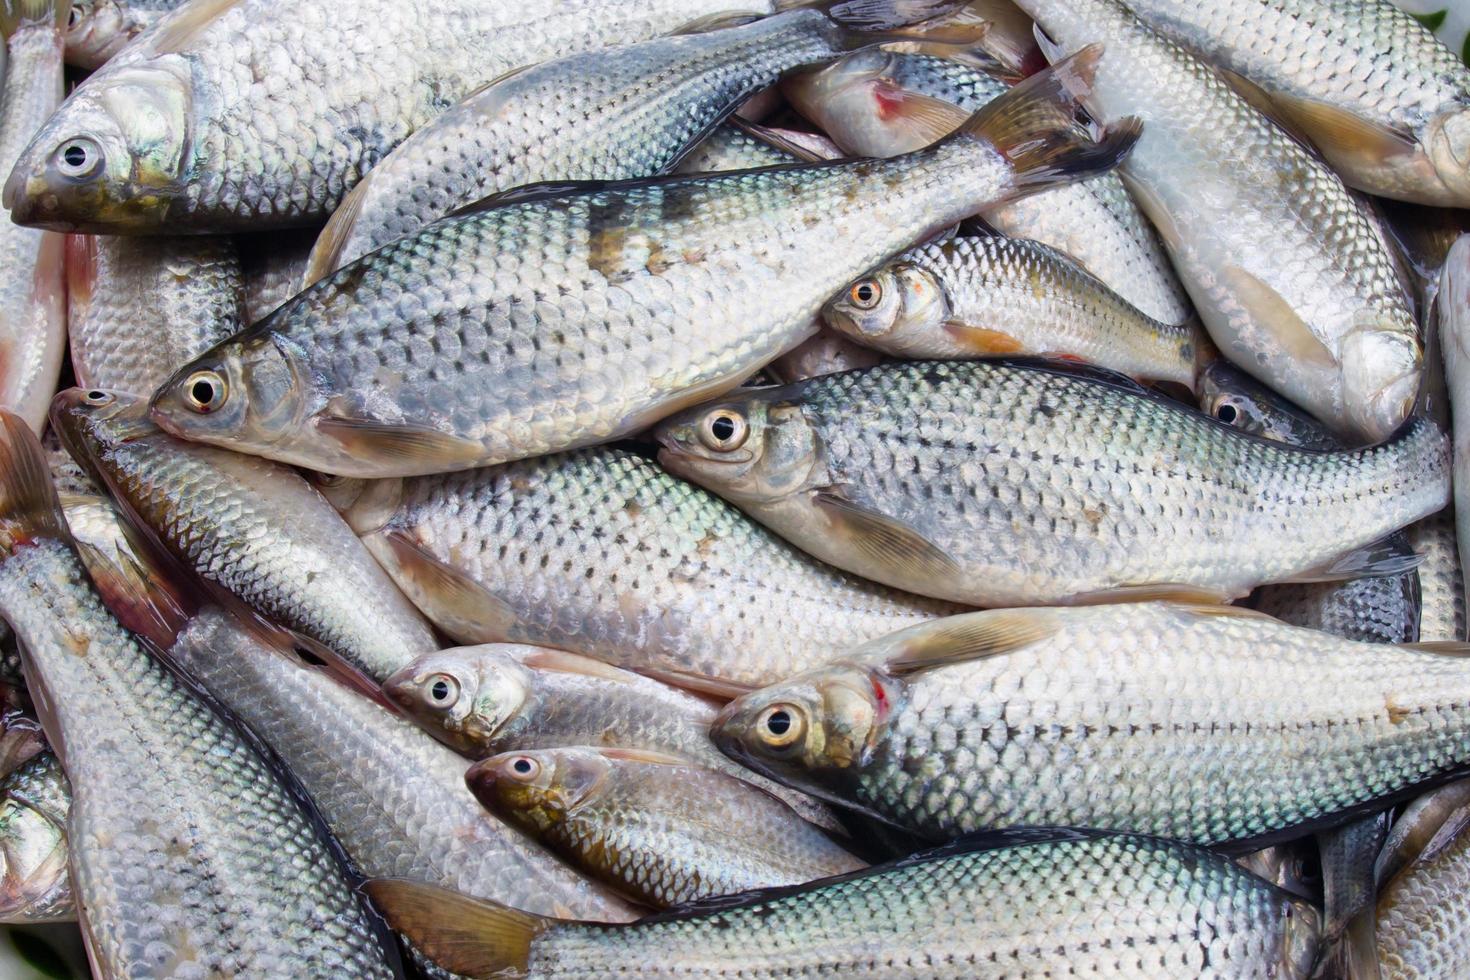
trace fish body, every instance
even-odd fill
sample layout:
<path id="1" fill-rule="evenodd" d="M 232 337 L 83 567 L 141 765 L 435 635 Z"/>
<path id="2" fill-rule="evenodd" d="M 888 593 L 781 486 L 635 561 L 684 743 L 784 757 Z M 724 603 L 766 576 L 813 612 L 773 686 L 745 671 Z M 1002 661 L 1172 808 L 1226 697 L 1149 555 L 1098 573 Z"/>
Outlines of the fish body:
<path id="1" fill-rule="evenodd" d="M 1421 22 L 1394 4 L 1363 0 L 1254 0 L 1205 4 L 1157 0 L 1132 0 L 1128 8 L 1154 28 L 1259 88 L 1277 113 L 1307 133 L 1330 164 L 1354 187 L 1378 195 L 1444 207 L 1470 206 L 1470 69 Z"/>
<path id="2" fill-rule="evenodd" d="M 1054 354 L 1078 358 L 1135 377 L 1174 382 L 1194 388 L 1198 340 L 1195 327 L 1173 325 L 1151 319 L 1061 253 L 1037 242 L 999 237 L 958 237 L 910 250 L 853 282 L 822 310 L 826 323 L 844 336 L 896 356 L 919 359 L 973 357 L 998 354 Z"/>
<path id="3" fill-rule="evenodd" d="M 240 260 L 234 242 L 223 236 L 158 237 L 144 240 L 110 236 L 73 235 L 67 237 L 68 335 L 77 385 L 149 395 L 178 367 L 245 326 Z"/>
<path id="4" fill-rule="evenodd" d="M 37 434 L 44 428 L 46 410 L 57 381 L 66 346 L 66 296 L 62 257 L 63 237 L 15 225 L 9 215 L 0 215 L 0 408 L 21 415 Z M 0 38 L 7 50 L 0 86 L 0 171 L 9 170 L 29 140 L 61 101 L 63 82 L 61 27 L 68 17 L 68 0 L 3 0 L 0 4 Z M 0 199 L 0 209 L 11 210 L 10 198 Z"/>
<path id="5" fill-rule="evenodd" d="M 831 657 L 848 646 L 955 608 L 901 594 L 831 569 L 786 544 L 718 498 L 669 475 L 648 460 L 618 449 L 598 449 L 536 459 L 463 473 L 381 483 L 346 514 L 368 548 L 437 626 L 461 643 L 514 642 L 560 647 L 621 666 L 689 681 L 712 680 L 755 686 Z"/>
<path id="6" fill-rule="evenodd" d="M 653 908 L 669 908 L 709 897 L 783 885 L 794 885 L 859 869 L 865 865 L 800 817 L 785 803 L 746 782 L 678 757 L 631 749 L 578 746 L 500 754 L 476 764 L 464 778 L 484 806 L 584 872 Z"/>
<path id="7" fill-rule="evenodd" d="M 1406 531 L 1410 545 L 1424 559 L 1417 570 L 1421 592 L 1420 640 L 1464 642 L 1467 638 L 1467 625 L 1464 582 L 1459 556 L 1453 515 L 1447 511 L 1411 525 Z"/>
<path id="8" fill-rule="evenodd" d="M 185 0 L 72 0 L 72 8 L 64 35 L 66 64 L 80 68 L 97 69 L 120 51 L 135 37 L 151 26 L 165 14 L 182 5 Z"/>
<path id="9" fill-rule="evenodd" d="M 1239 848 L 1272 835 L 1337 821 L 1357 807 L 1387 806 L 1429 781 L 1445 779 L 1470 765 L 1470 714 L 1459 708 L 1470 674 L 1461 658 L 1407 647 L 1342 640 L 1231 607 L 1148 603 L 974 613 L 917 627 L 861 647 L 834 663 L 731 701 L 711 730 L 717 746 L 737 760 L 794 787 L 852 807 L 933 840 L 950 840 L 981 829 L 1055 825 L 1095 827 Z"/>
<path id="10" fill-rule="evenodd" d="M 1403 575 L 1367 577 L 1338 582 L 1306 583 L 1267 586 L 1258 591 L 1251 600 L 1251 607 L 1290 624 L 1364 642 L 1411 643 L 1420 641 L 1420 588 L 1418 572 L 1412 571 Z"/>
<path id="11" fill-rule="evenodd" d="M 869 347 L 854 343 L 830 329 L 820 329 L 818 333 L 770 363 L 764 371 L 778 383 L 791 383 L 813 377 L 874 366 L 884 360 L 881 354 Z"/>
<path id="12" fill-rule="evenodd" d="M 25 647 L 26 674 L 49 738 L 72 783 L 72 805 L 66 823 L 72 878 L 89 955 L 99 974 L 112 977 L 226 974 L 392 977 L 376 926 L 314 818 L 240 731 L 206 705 L 109 614 L 73 550 L 59 515 L 39 446 L 15 416 L 3 417 L 3 562 L 0 566 L 0 606 Z"/>
<path id="13" fill-rule="evenodd" d="M 1411 410 L 1423 367 L 1423 351 L 1408 303 L 1390 257 L 1364 207 L 1323 162 L 1259 112 L 1214 70 L 1147 27 L 1114 0 L 1022 0 L 1021 5 L 1056 42 L 1048 56 L 1098 42 L 1106 46 L 1096 85 L 1084 102 L 1099 120 L 1137 114 L 1149 120 L 1140 147 L 1120 173 L 1157 229 L 1212 339 L 1227 358 L 1312 413 L 1341 436 L 1362 442 L 1382 439 L 1399 426 Z"/>
<path id="14" fill-rule="evenodd" d="M 1438 303 L 1439 343 L 1444 362 L 1445 380 L 1453 418 L 1454 512 L 1463 583 L 1470 589 L 1470 575 L 1465 574 L 1466 555 L 1470 555 L 1470 233 L 1459 238 L 1451 248 L 1440 274 Z"/>
<path id="15" fill-rule="evenodd" d="M 664 467 L 715 492 L 821 560 L 898 588 L 981 607 L 1125 597 L 1142 588 L 1179 589 L 1220 599 L 1239 597 L 1261 583 L 1294 578 L 1438 509 L 1448 496 L 1446 440 L 1434 423 L 1419 419 L 1397 439 L 1376 448 L 1330 455 L 1296 450 L 1255 439 L 1142 389 L 1033 362 L 897 362 L 777 388 L 747 389 L 666 420 L 656 431 Z"/>
<path id="16" fill-rule="evenodd" d="M 418 939 L 431 939 L 442 920 L 466 927 L 462 947 L 429 942 L 447 964 L 478 970 L 476 975 L 521 976 L 538 980 L 610 975 L 634 968 L 643 977 L 844 976 L 862 978 L 957 980 L 994 975 L 1000 963 L 1010 976 L 1125 973 L 1202 976 L 1224 962 L 1232 975 L 1299 979 L 1307 976 L 1318 946 L 1319 916 L 1311 906 L 1274 888 L 1218 855 L 1168 842 L 1073 831 L 1017 846 L 930 853 L 801 888 L 774 890 L 613 928 L 532 919 L 503 908 L 449 900 L 442 906 L 413 883 L 370 882 L 367 888 L 395 924 Z"/>
<path id="17" fill-rule="evenodd" d="M 987 203 L 1108 168 L 1135 135 L 1131 122 L 1095 143 L 1077 131 L 1059 90 L 1067 77 L 1083 85 L 1095 51 L 1024 83 L 934 147 L 889 160 L 858 160 L 621 184 L 570 192 L 554 187 L 441 220 L 322 279 L 266 319 L 182 369 L 154 396 L 153 415 L 171 433 L 344 476 L 407 476 L 482 466 L 621 438 L 708 394 L 728 389 L 814 332 L 813 317 L 831 293 L 864 270 Z"/>
<path id="18" fill-rule="evenodd" d="M 0 922 L 11 924 L 75 921 L 77 913 L 67 865 L 68 852 L 66 826 L 71 803 L 70 787 L 55 755 L 47 750 L 0 779 L 0 891 Z"/>
<path id="19" fill-rule="evenodd" d="M 1378 897 L 1376 943 L 1381 975 L 1386 980 L 1403 980 L 1461 976 L 1470 970 L 1470 937 L 1466 931 L 1470 910 L 1465 908 L 1470 891 L 1470 834 L 1465 833 L 1470 821 L 1470 809 L 1463 806 L 1447 817 L 1434 835 L 1397 875 L 1383 885 Z"/>

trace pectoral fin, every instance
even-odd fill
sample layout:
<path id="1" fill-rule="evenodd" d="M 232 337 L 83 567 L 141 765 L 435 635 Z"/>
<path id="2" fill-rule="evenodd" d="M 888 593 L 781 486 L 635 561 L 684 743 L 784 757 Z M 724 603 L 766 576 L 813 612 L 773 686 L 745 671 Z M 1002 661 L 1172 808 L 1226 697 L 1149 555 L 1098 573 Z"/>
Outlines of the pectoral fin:
<path id="1" fill-rule="evenodd" d="M 902 582 L 948 582 L 961 575 L 961 569 L 952 557 L 905 522 L 860 506 L 830 489 L 813 492 L 812 500 L 818 511 L 826 517 L 835 533 L 855 549 L 885 577 Z"/>
<path id="2" fill-rule="evenodd" d="M 1061 626 L 1056 612 L 1043 609 L 1009 609 L 957 615 L 911 630 L 909 636 L 903 639 L 899 651 L 885 662 L 885 669 L 898 677 L 939 666 L 965 662 L 1015 651 L 1042 641 L 1055 634 Z"/>
<path id="3" fill-rule="evenodd" d="M 1269 285 L 1250 272 L 1238 266 L 1231 266 L 1223 270 L 1223 277 L 1242 305 L 1248 309 L 1254 319 L 1267 324 L 1287 355 L 1294 361 L 1323 369 L 1335 370 L 1339 367 L 1336 355 L 1321 341 L 1288 301 Z"/>
<path id="4" fill-rule="evenodd" d="M 338 416 L 320 416 L 315 423 L 318 432 L 340 444 L 346 454 L 355 460 L 390 464 L 406 475 L 462 469 L 488 464 L 485 448 L 478 442 L 447 434 L 427 426 L 410 423 L 392 423 Z"/>
<path id="5" fill-rule="evenodd" d="M 1420 152 L 1420 144 L 1411 134 L 1364 118 L 1344 108 L 1324 102 L 1283 93 L 1271 95 L 1272 101 L 1331 159 L 1350 159 L 1369 166 L 1379 166 L 1399 158 L 1417 156 Z"/>
<path id="6" fill-rule="evenodd" d="M 1025 351 L 1025 345 L 1018 339 L 1001 331 L 976 326 L 953 320 L 943 322 L 943 331 L 953 339 L 955 344 L 974 354 L 981 355 L 997 355 L 1021 353 Z"/>
<path id="7" fill-rule="evenodd" d="M 513 610 L 464 572 L 445 563 L 425 550 L 403 532 L 394 530 L 367 536 L 364 540 L 371 550 L 395 572 L 394 577 L 410 597 L 437 626 L 458 642 L 469 644 L 504 641 L 509 629 L 518 619 Z"/>

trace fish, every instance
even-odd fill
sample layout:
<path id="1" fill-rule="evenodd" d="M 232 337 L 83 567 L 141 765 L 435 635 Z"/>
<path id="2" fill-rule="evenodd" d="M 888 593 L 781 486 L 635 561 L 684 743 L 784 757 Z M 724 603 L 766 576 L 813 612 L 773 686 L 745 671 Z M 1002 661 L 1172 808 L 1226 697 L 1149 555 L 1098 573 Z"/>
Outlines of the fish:
<path id="1" fill-rule="evenodd" d="M 797 9 L 742 25 L 700 33 L 657 38 L 626 46 L 570 55 L 518 70 L 479 89 L 405 140 L 354 187 L 320 234 L 306 279 L 313 283 L 371 251 L 414 234 L 428 224 L 493 194 L 541 181 L 620 181 L 664 173 L 705 133 L 753 94 L 776 83 L 784 69 L 829 58 L 866 41 L 815 9 Z"/>
<path id="2" fill-rule="evenodd" d="M 66 301 L 61 236 L 18 226 L 7 197 L 0 205 L 10 216 L 0 214 L 0 408 L 21 415 L 38 435 L 42 431 L 51 394 L 55 390 L 66 348 Z M 0 172 L 6 172 L 23 150 L 31 135 L 61 102 L 63 79 L 61 28 L 68 16 L 69 0 L 0 0 L 0 38 L 8 52 L 0 85 L 5 100 L 0 105 Z"/>
<path id="3" fill-rule="evenodd" d="M 1303 409 L 1283 398 L 1249 375 L 1222 359 L 1216 359 L 1201 371 L 1198 394 L 1201 411 L 1225 424 L 1263 438 L 1301 448 L 1326 452 L 1342 451 L 1344 444 L 1333 432 Z"/>
<path id="4" fill-rule="evenodd" d="M 814 316 L 831 293 L 864 270 L 974 210 L 976 203 L 1004 199 L 1112 167 L 1136 136 L 1137 122 L 1121 123 L 1096 143 L 1076 130 L 1067 103 L 1055 101 L 1069 78 L 1081 87 L 1099 52 L 1090 51 L 1024 83 L 937 145 L 902 157 L 565 188 L 557 185 L 480 204 L 354 262 L 315 284 L 275 313 L 181 369 L 153 396 L 152 417 L 172 434 L 343 476 L 376 477 L 423 475 L 482 466 L 619 439 L 688 404 L 728 389 L 812 334 Z"/>
<path id="5" fill-rule="evenodd" d="M 972 0 L 959 9 L 941 13 L 913 24 L 897 26 L 888 32 L 899 38 L 910 38 L 919 43 L 934 46 L 967 46 L 1001 71 L 1023 77 L 1043 69 L 1047 63 L 1034 37 L 1032 20 L 1010 0 Z"/>
<path id="6" fill-rule="evenodd" d="M 676 756 L 630 748 L 572 746 L 505 753 L 478 762 L 464 775 L 467 785 L 484 806 L 589 876 L 654 909 L 667 909 L 710 897 L 805 882 L 851 872 L 867 866 L 778 799 L 744 781 Z"/>
<path id="7" fill-rule="evenodd" d="M 241 267 L 234 241 L 222 236 L 192 236 L 137 239 L 113 236 L 67 235 L 65 254 L 68 303 L 68 333 L 73 368 L 78 386 L 150 395 L 177 368 L 246 325 Z"/>
<path id="8" fill-rule="evenodd" d="M 319 653 L 342 661 L 378 682 L 413 658 L 438 646 L 429 625 L 377 564 L 335 510 L 295 471 L 265 460 L 173 439 L 148 421 L 145 399 L 125 392 L 69 389 L 56 397 L 52 423 L 73 455 L 95 473 L 137 521 L 183 564 L 197 572 L 226 604 L 252 611 L 264 621 L 278 624 Z"/>
<path id="9" fill-rule="evenodd" d="M 1050 40 L 1042 46 L 1050 58 L 1095 43 L 1106 44 L 1095 87 L 1082 101 L 1099 122 L 1138 114 L 1150 120 L 1138 147 L 1118 172 L 1156 229 L 1211 338 L 1225 357 L 1318 418 L 1342 438 L 1360 443 L 1382 440 L 1401 425 L 1412 410 L 1423 372 L 1423 349 L 1412 312 L 1392 258 L 1367 209 L 1324 162 L 1232 89 L 1216 70 L 1150 29 L 1114 0 L 1018 0 Z"/>
<path id="10" fill-rule="evenodd" d="M 844 155 L 842 150 L 821 134 L 757 126 L 735 119 L 722 123 L 681 157 L 670 172 L 680 174 L 712 173 L 782 165 L 818 159 L 839 159 Z"/>
<path id="11" fill-rule="evenodd" d="M 669 475 L 652 462 L 623 449 L 603 448 L 535 459 L 460 474 L 377 482 L 348 508 L 345 517 L 397 584 L 444 633 L 460 643 L 516 642 L 561 648 L 724 697 L 826 660 L 849 646 L 951 611 L 958 607 L 897 593 L 825 566 L 788 545 L 718 498 Z"/>
<path id="12" fill-rule="evenodd" d="M 38 441 L 19 416 L 0 414 L 0 610 L 21 639 L 26 675 L 50 743 L 72 785 L 72 804 L 66 823 L 72 878 L 89 959 L 101 976 L 205 974 L 392 976 L 382 934 L 311 811 L 241 731 L 202 701 L 106 610 L 68 539 Z"/>
<path id="13" fill-rule="evenodd" d="M 735 764 L 714 748 L 707 731 L 718 710 L 708 699 L 588 657 L 549 648 L 515 644 L 486 644 L 443 650 L 420 657 L 384 681 L 383 694 L 436 737 L 470 758 L 479 759 L 514 750 L 548 749 L 569 745 L 616 747 L 678 756 L 700 766 L 747 782 L 777 796 L 808 821 L 830 830 L 840 827 L 825 806 Z"/>
<path id="14" fill-rule="evenodd" d="M 954 130 L 967 116 L 1009 91 L 1009 83 L 964 60 L 934 54 L 914 53 L 888 48 L 867 48 L 813 70 L 790 73 L 782 89 L 804 116 L 818 123 L 844 149 L 853 154 L 887 157 L 915 149 Z M 1191 306 L 1156 235 L 1116 173 L 1106 173 L 1084 181 L 984 209 L 978 214 L 995 230 L 1012 237 L 1038 241 L 1068 255 L 1149 317 L 1172 325 L 1192 318 Z"/>
<path id="15" fill-rule="evenodd" d="M 1129 0 L 1129 9 L 1146 23 L 1227 73 L 1226 77 L 1309 138 L 1325 159 L 1352 186 L 1375 195 L 1444 207 L 1470 207 L 1470 69 L 1418 19 L 1394 5 L 1364 0 L 1247 0 L 1202 6 L 1163 0 Z"/>
<path id="16" fill-rule="evenodd" d="M 1193 390 L 1200 352 L 1198 326 L 1168 324 L 1148 317 L 1062 253 L 1038 242 L 994 236 L 963 237 L 920 246 L 855 280 L 823 308 L 825 324 L 850 339 L 898 357 L 917 359 L 965 359 L 988 355 L 1037 354 L 1077 358 L 1133 377 L 1174 382 Z"/>
<path id="17" fill-rule="evenodd" d="M 1376 902 L 1375 863 L 1388 831 L 1390 814 L 1386 811 L 1365 816 L 1318 834 L 1324 891 L 1323 935 L 1325 944 L 1339 947 L 1335 951 L 1345 976 L 1359 980 L 1365 963 L 1375 963 L 1377 958 L 1372 947 L 1374 906 Z"/>
<path id="18" fill-rule="evenodd" d="M 1410 526 L 1406 531 L 1410 546 L 1424 558 L 1417 570 L 1421 594 L 1420 641 L 1466 641 L 1467 625 L 1464 582 L 1455 534 L 1455 515 L 1448 509 Z"/>
<path id="19" fill-rule="evenodd" d="M 792 383 L 813 377 L 870 367 L 883 362 L 884 356 L 870 347 L 854 343 L 833 330 L 820 327 L 816 334 L 766 366 L 765 371 L 775 383 Z"/>
<path id="20" fill-rule="evenodd" d="M 1470 233 L 1459 238 L 1451 248 L 1440 273 L 1437 306 L 1438 333 L 1453 424 L 1454 509 L 1458 550 L 1461 563 L 1462 582 L 1470 586 L 1470 575 L 1465 572 L 1466 555 L 1470 555 Z"/>
<path id="21" fill-rule="evenodd" d="M 165 14 L 182 5 L 185 0 L 73 0 L 64 33 L 66 63 L 71 66 L 88 69 L 97 69 L 124 48 L 130 41 L 157 21 Z"/>
<path id="22" fill-rule="evenodd" d="M 445 968 L 472 977 L 572 978 L 636 970 L 641 977 L 855 976 L 960 980 L 992 975 L 998 962 L 1015 975 L 1149 973 L 1159 962 L 1190 976 L 1225 962 L 1240 975 L 1305 979 L 1319 946 L 1319 914 L 1309 903 L 1283 893 L 1216 854 L 1166 841 L 1079 831 L 1042 830 L 1009 846 L 981 842 L 935 851 L 805 886 L 768 890 L 691 907 L 617 927 L 541 919 L 493 903 L 473 902 L 408 881 L 374 880 L 364 886 L 392 923 L 413 937 Z"/>
<path id="23" fill-rule="evenodd" d="M 1470 821 L 1470 808 L 1463 805 L 1445 818 L 1436 832 L 1398 874 L 1384 884 L 1377 900 L 1375 937 L 1378 962 L 1383 978 L 1456 977 L 1470 970 L 1470 944 L 1465 927 L 1467 921 L 1466 896 L 1470 894 L 1470 834 L 1465 833 Z"/>
<path id="24" fill-rule="evenodd" d="M 235 236 L 241 259 L 245 310 L 244 323 L 253 323 L 263 318 L 300 291 L 311 252 L 316 240 L 318 228 L 283 232 Z"/>
<path id="25" fill-rule="evenodd" d="M 660 463 L 667 471 L 713 491 L 814 557 L 895 588 L 978 607 L 1188 596 L 1203 602 L 1232 600 L 1267 582 L 1329 580 L 1408 571 L 1414 564 L 1375 548 L 1336 559 L 1440 508 L 1448 498 L 1446 438 L 1434 422 L 1416 416 L 1396 438 L 1374 448 L 1332 454 L 1301 451 L 1255 439 L 1111 374 L 1069 369 L 1052 362 L 987 360 L 897 362 L 783 386 L 743 390 L 665 420 L 655 429 Z"/>
<path id="26" fill-rule="evenodd" d="M 23 685 L 0 681 L 0 776 L 7 775 L 48 749 L 44 734 Z"/>
<path id="27" fill-rule="evenodd" d="M 57 757 L 48 750 L 34 757 L 0 779 L 0 923 L 11 924 L 76 921 L 77 911 L 68 868 L 67 818 L 71 807 L 71 790 Z"/>
<path id="28" fill-rule="evenodd" d="M 402 141 L 480 86 L 524 64 L 651 38 L 729 9 L 724 0 L 550 0 L 530 6 L 462 0 L 370 0 L 310 14 L 267 0 L 213 0 L 174 9 L 79 86 L 46 122 L 38 119 L 3 187 L 13 219 L 36 228 L 104 234 L 224 233 L 317 225 L 328 218 L 352 187 Z M 763 15 L 794 4 L 781 0 L 756 0 L 745 8 Z M 933 4 L 918 0 L 919 15 Z M 867 3 L 857 3 L 859 21 Z"/>
<path id="29" fill-rule="evenodd" d="M 1470 768 L 1470 713 L 1459 707 L 1470 682 L 1463 643 L 1447 650 L 1355 642 L 1288 625 L 1240 607 L 1151 602 L 1093 606 L 995 610 L 936 621 L 865 644 L 832 662 L 731 701 L 714 722 L 710 737 L 732 759 L 791 786 L 935 841 L 951 840 L 980 830 L 1032 825 L 1080 826 L 1160 836 L 1242 852 L 1340 822 L 1360 810 L 1383 808 Z"/>

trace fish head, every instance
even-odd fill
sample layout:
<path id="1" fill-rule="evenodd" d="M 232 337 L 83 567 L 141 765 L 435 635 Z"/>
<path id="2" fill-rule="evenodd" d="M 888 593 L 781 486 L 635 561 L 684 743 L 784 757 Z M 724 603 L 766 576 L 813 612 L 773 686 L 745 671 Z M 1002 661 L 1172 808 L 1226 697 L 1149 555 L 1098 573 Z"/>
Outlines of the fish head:
<path id="1" fill-rule="evenodd" d="M 4 187 L 3 200 L 15 223 L 54 230 L 108 233 L 144 231 L 161 227 L 188 192 L 190 84 L 187 65 L 180 61 L 158 61 L 119 67 L 79 87 L 38 131 L 18 159 Z"/>
<path id="2" fill-rule="evenodd" d="M 0 921 L 30 920 L 37 921 L 58 917 L 67 910 L 54 907 L 69 894 L 68 854 L 64 829 L 58 821 L 14 796 L 0 800 Z"/>
<path id="3" fill-rule="evenodd" d="M 466 774 L 466 781 L 473 793 L 487 809 L 529 830 L 545 832 L 563 822 L 569 814 L 597 795 L 612 771 L 611 761 L 593 748 L 572 747 L 545 750 L 502 753 L 474 765 Z"/>
<path id="4" fill-rule="evenodd" d="M 1268 400 L 1272 396 L 1238 370 L 1222 360 L 1216 360 L 1201 373 L 1200 386 L 1200 407 L 1205 413 L 1234 428 L 1279 441 L 1290 441 L 1290 434 L 1275 424 L 1276 414 Z"/>
<path id="5" fill-rule="evenodd" d="M 97 389 L 70 388 L 59 392 L 53 399 L 50 412 L 52 423 L 68 452 L 79 461 L 98 458 L 128 443 L 160 433 L 148 416 L 148 407 L 145 398 L 126 392 Z"/>
<path id="6" fill-rule="evenodd" d="M 739 697 L 724 708 L 711 725 L 711 739 L 723 753 L 743 765 L 793 787 L 828 798 L 847 780 L 850 773 L 868 760 L 900 690 L 897 681 L 863 665 L 840 662 L 792 676 L 786 680 Z"/>
<path id="7" fill-rule="evenodd" d="M 469 647 L 441 651 L 421 657 L 389 677 L 383 684 L 384 694 L 415 717 L 443 730 L 450 743 L 469 751 L 492 742 L 520 713 L 532 697 L 529 671 L 510 657 L 482 648 Z"/>
<path id="8" fill-rule="evenodd" d="M 1413 329 L 1402 330 L 1374 323 L 1357 326 L 1343 337 L 1340 356 L 1343 398 L 1347 416 L 1352 425 L 1367 438 L 1376 441 L 1386 439 L 1409 418 L 1421 385 L 1424 359 L 1422 346 Z"/>
<path id="9" fill-rule="evenodd" d="M 907 124 L 910 99 L 893 78 L 899 55 L 879 47 L 866 47 L 827 64 L 802 67 L 787 73 L 782 82 L 782 90 L 801 115 L 815 123 L 848 153 L 877 157 L 888 157 L 920 148 L 932 141 L 914 135 Z"/>
<path id="10" fill-rule="evenodd" d="M 1470 107 L 1458 107 L 1439 114 L 1430 122 L 1425 139 L 1430 159 L 1440 180 L 1458 200 L 1461 205 L 1470 198 Z"/>
<path id="11" fill-rule="evenodd" d="M 1320 913 L 1309 901 L 1293 897 L 1281 897 L 1283 929 L 1279 969 L 1271 974 L 1281 980 L 1305 980 L 1313 975 L 1322 940 L 1322 923 Z"/>
<path id="12" fill-rule="evenodd" d="M 854 282 L 841 294 L 823 307 L 822 316 L 831 328 L 861 343 L 925 332 L 939 327 L 949 316 L 949 301 L 937 277 L 930 271 L 910 262 L 896 262 L 883 267 Z"/>
<path id="13" fill-rule="evenodd" d="M 656 427 L 654 435 L 661 445 L 658 460 L 671 473 L 709 489 L 732 502 L 758 504 L 782 499 L 807 487 L 821 467 L 820 438 L 798 402 L 789 401 L 785 396 L 798 386 L 739 390 L 727 398 L 673 415 Z"/>
<path id="14" fill-rule="evenodd" d="M 136 26 L 118 0 L 72 0 L 68 22 L 63 34 L 68 63 L 94 69 L 99 67 L 120 50 L 137 32 Z"/>

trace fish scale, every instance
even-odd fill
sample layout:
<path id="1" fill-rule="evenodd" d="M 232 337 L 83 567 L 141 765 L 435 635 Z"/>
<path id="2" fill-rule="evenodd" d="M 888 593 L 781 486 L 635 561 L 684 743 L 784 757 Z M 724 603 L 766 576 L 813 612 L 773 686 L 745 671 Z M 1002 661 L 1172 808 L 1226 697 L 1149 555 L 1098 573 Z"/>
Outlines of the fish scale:
<path id="1" fill-rule="evenodd" d="M 1421 586 L 1420 640 L 1463 642 L 1467 637 L 1465 592 L 1452 514 L 1447 511 L 1412 525 L 1407 531 L 1410 545 L 1425 558 L 1417 570 Z"/>
<path id="2" fill-rule="evenodd" d="M 1451 816 L 1442 829 L 1415 860 L 1384 885 L 1377 900 L 1376 948 L 1383 977 L 1398 980 L 1462 977 L 1470 967 L 1470 945 L 1465 940 L 1466 898 L 1470 893 L 1470 834 L 1464 833 L 1466 815 L 1462 809 Z"/>

